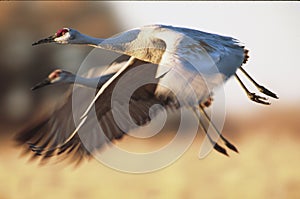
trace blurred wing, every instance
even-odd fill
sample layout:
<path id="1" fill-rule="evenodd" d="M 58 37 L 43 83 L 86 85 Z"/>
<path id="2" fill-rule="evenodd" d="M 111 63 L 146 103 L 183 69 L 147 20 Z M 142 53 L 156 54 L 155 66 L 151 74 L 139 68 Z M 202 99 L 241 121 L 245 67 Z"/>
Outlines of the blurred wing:
<path id="1" fill-rule="evenodd" d="M 126 133 L 133 128 L 143 125 L 150 121 L 149 112 L 150 107 L 154 104 L 160 104 L 160 102 L 154 95 L 154 91 L 156 87 L 155 82 L 143 86 L 134 91 L 129 100 L 129 116 L 126 112 L 126 102 L 113 98 L 117 105 L 113 107 L 111 102 L 114 90 L 116 86 L 120 86 L 121 93 L 126 94 L 127 92 L 126 88 L 138 81 L 150 76 L 151 81 L 157 81 L 154 77 L 158 65 L 153 65 L 145 67 L 136 67 L 146 63 L 138 60 L 137 60 L 134 64 L 127 69 L 122 76 L 118 77 L 104 92 L 95 103 L 96 117 L 89 117 L 79 132 L 63 147 L 58 150 L 47 150 L 62 145 L 76 127 L 74 121 L 79 120 L 79 117 L 82 113 L 95 94 L 96 90 L 83 87 L 76 87 L 72 94 L 71 89 L 67 96 L 55 110 L 45 115 L 17 134 L 16 139 L 18 143 L 23 144 L 25 143 L 30 144 L 32 150 L 36 152 L 34 157 L 41 156 L 44 161 L 49 157 L 60 154 L 62 158 L 68 157 L 72 161 L 76 161 L 80 162 L 84 157 L 89 157 L 94 150 L 99 150 L 107 143 L 112 140 L 119 139 Z M 123 58 L 127 63 L 128 56 L 123 56 L 113 64 L 116 68 L 121 67 Z M 122 115 L 121 120 L 116 122 L 113 113 Z M 135 76 L 133 79 L 129 70 L 134 69 L 139 69 L 134 71 Z M 101 131 L 96 127 L 100 123 Z M 122 84 L 116 84 L 119 80 Z M 90 72 L 87 76 L 92 76 Z"/>
<path id="2" fill-rule="evenodd" d="M 24 144 L 28 144 L 31 150 L 36 153 L 32 157 L 37 157 L 42 156 L 42 160 L 52 156 L 55 152 L 54 149 L 44 154 L 44 150 L 54 147 L 58 146 L 64 142 L 68 137 L 70 135 L 70 131 L 75 128 L 72 112 L 72 89 L 70 88 L 67 95 L 65 99 L 56 106 L 52 112 L 50 108 L 48 108 L 49 113 L 47 113 L 32 122 L 25 128 L 18 133 L 15 138 L 18 143 L 22 145 Z M 70 150 L 64 152 L 70 153 L 73 152 L 77 157 L 78 155 L 81 157 L 85 155 L 89 155 L 87 151 L 79 143 L 79 136 L 74 136 L 68 149 Z M 85 92 L 86 88 L 78 88 L 73 92 Z M 84 94 L 81 99 L 84 100 Z M 27 152 L 31 152 L 28 149 Z"/>
<path id="3" fill-rule="evenodd" d="M 96 116 L 90 113 L 86 122 L 78 133 L 89 151 L 93 151 L 102 145 L 101 140 L 105 139 L 94 139 L 99 133 L 104 132 L 107 140 L 111 141 L 115 139 L 120 139 L 123 135 L 133 129 L 146 124 L 151 120 L 149 113 L 151 107 L 156 104 L 161 104 L 161 101 L 157 99 L 154 93 L 158 81 L 155 77 L 155 73 L 157 68 L 157 65 L 147 63 L 136 59 L 135 62 L 130 66 L 108 86 L 105 90 L 99 97 L 95 103 L 95 110 Z M 86 133 L 84 129 L 87 125 L 89 129 L 99 129 L 92 133 Z"/>

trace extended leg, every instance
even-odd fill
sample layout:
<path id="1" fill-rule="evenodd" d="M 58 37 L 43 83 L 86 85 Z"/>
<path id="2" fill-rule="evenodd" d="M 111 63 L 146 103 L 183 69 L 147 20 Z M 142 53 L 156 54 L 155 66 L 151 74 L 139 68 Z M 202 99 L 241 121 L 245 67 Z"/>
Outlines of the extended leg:
<path id="1" fill-rule="evenodd" d="M 245 71 L 242 67 L 238 68 L 243 72 L 252 83 L 257 87 L 259 91 L 271 97 L 278 99 L 278 96 L 274 93 L 269 90 L 261 85 L 260 85 Z"/>
<path id="2" fill-rule="evenodd" d="M 225 149 L 222 147 L 211 138 L 208 132 L 208 129 L 206 129 L 204 122 L 203 122 L 199 112 L 198 111 L 196 107 L 194 109 L 194 113 L 195 113 L 203 129 L 209 140 L 212 145 L 213 145 L 214 149 L 223 154 L 227 156 L 228 156 L 228 154 L 226 150 L 227 149 Z"/>
<path id="3" fill-rule="evenodd" d="M 221 139 L 228 148 L 238 153 L 238 152 L 237 148 L 226 139 L 219 131 L 211 120 L 210 118 L 204 109 L 203 106 L 199 105 L 199 107 L 201 111 L 205 116 L 209 123 L 211 123 L 215 131 L 217 132 Z"/>
<path id="4" fill-rule="evenodd" d="M 247 95 L 249 99 L 258 103 L 264 104 L 266 105 L 270 105 L 270 102 L 266 101 L 268 99 L 264 97 L 261 97 L 261 96 L 254 94 L 256 93 L 251 93 L 246 87 L 239 77 L 238 76 L 236 73 L 235 76 L 240 84 L 247 94 Z"/>

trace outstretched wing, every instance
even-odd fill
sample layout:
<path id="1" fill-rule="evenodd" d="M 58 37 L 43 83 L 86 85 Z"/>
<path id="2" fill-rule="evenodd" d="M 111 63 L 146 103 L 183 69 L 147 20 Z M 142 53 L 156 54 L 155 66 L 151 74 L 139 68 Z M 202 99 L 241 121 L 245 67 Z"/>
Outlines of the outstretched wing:
<path id="1" fill-rule="evenodd" d="M 78 120 L 77 116 L 80 116 L 85 109 L 87 104 L 91 101 L 96 91 L 88 88 L 78 87 L 72 93 L 71 88 L 65 100 L 60 103 L 55 110 L 46 114 L 33 122 L 16 135 L 16 140 L 20 145 L 28 144 L 35 153 L 32 157 L 42 157 L 42 160 L 45 160 L 52 156 L 57 155 L 62 158 L 68 157 L 72 161 L 76 161 L 80 162 L 84 157 L 89 157 L 94 150 L 99 150 L 106 144 L 113 140 L 122 138 L 124 133 L 128 133 L 131 129 L 145 124 L 150 121 L 149 110 L 153 104 L 162 104 L 154 95 L 157 80 L 154 77 L 158 65 L 151 64 L 146 67 L 137 67 L 147 63 L 142 61 L 136 60 L 133 65 L 129 67 L 125 72 L 112 83 L 98 99 L 95 104 L 96 117 L 89 117 L 78 133 L 63 147 L 58 150 L 47 150 L 62 145 L 76 127 L 74 120 Z M 126 112 L 126 101 L 122 100 L 122 96 L 127 97 L 126 93 L 131 88 L 130 85 L 135 84 L 140 79 L 145 79 L 145 77 L 149 77 L 152 83 L 144 85 L 135 90 L 129 99 L 129 116 Z M 130 57 L 123 55 L 113 64 L 116 70 L 124 64 L 123 60 L 127 61 Z M 114 89 L 122 90 L 121 94 L 118 94 L 117 97 L 121 95 L 121 99 L 114 97 Z M 121 120 L 116 121 L 115 116 L 121 115 Z M 136 76 L 132 77 L 131 69 L 135 69 L 134 73 Z M 102 131 L 99 131 L 98 124 L 100 125 Z M 113 72 L 110 69 L 109 73 Z"/>

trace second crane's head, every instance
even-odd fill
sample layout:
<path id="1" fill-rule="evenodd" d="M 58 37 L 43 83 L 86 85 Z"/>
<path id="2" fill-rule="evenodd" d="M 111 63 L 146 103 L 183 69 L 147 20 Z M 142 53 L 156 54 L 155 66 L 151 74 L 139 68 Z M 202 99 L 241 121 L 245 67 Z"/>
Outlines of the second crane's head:
<path id="1" fill-rule="evenodd" d="M 33 90 L 35 90 L 43 87 L 49 85 L 60 83 L 73 83 L 75 81 L 75 77 L 74 74 L 70 73 L 70 72 L 59 69 L 56 69 L 48 75 L 48 77 L 31 88 Z"/>
<path id="2" fill-rule="evenodd" d="M 33 43 L 32 45 L 36 45 L 46 43 L 50 43 L 67 44 L 71 44 L 76 42 L 77 37 L 81 35 L 78 31 L 70 28 L 63 28 L 61 29 L 60 29 L 53 35 L 46 38 L 45 38 Z"/>

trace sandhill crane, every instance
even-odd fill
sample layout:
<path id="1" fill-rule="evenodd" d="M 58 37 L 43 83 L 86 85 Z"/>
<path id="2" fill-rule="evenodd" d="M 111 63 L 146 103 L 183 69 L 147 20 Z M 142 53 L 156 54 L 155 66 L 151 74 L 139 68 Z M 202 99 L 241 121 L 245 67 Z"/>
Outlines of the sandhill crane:
<path id="1" fill-rule="evenodd" d="M 245 91 L 249 99 L 258 103 L 269 105 L 270 104 L 265 97 L 259 96 L 249 91 L 235 72 L 239 68 L 253 84 L 257 87 L 259 91 L 271 97 L 278 99 L 277 95 L 255 81 L 241 66 L 246 63 L 249 57 L 248 53 L 249 51 L 242 46 L 239 41 L 231 37 L 223 36 L 192 29 L 162 25 L 149 25 L 142 27 L 126 31 L 114 37 L 106 39 L 91 37 L 71 28 L 63 28 L 58 30 L 55 34 L 51 36 L 33 43 L 32 45 L 36 45 L 46 43 L 69 44 L 82 44 L 117 52 L 131 56 L 134 58 L 160 65 L 155 77 L 161 77 L 170 71 L 179 68 L 183 68 L 183 72 L 187 73 L 190 66 L 187 64 L 191 64 L 196 68 L 201 71 L 198 67 L 211 67 L 216 66 L 218 71 L 224 75 L 225 80 L 234 75 Z M 210 61 L 202 58 L 209 55 Z M 194 62 L 203 62 L 198 64 Z M 187 61 L 192 63 L 185 63 Z"/>
<path id="2" fill-rule="evenodd" d="M 128 131 L 125 131 L 118 126 L 113 117 L 112 112 L 111 98 L 115 83 L 111 84 L 99 98 L 96 103 L 97 118 L 90 118 L 81 129 L 87 133 L 80 137 L 76 134 L 71 135 L 76 126 L 72 116 L 74 110 L 72 106 L 73 100 L 72 95 L 76 96 L 77 105 L 79 114 L 83 112 L 85 107 L 84 104 L 88 99 L 88 94 L 95 89 L 86 89 L 86 87 L 99 88 L 124 65 L 127 61 L 128 56 L 125 55 L 118 58 L 105 73 L 100 76 L 102 70 L 96 68 L 89 70 L 86 77 L 77 76 L 69 72 L 58 69 L 49 74 L 47 78 L 34 86 L 32 90 L 41 88 L 47 85 L 66 84 L 72 84 L 74 83 L 83 85 L 84 87 L 75 87 L 73 93 L 71 88 L 63 101 L 58 104 L 55 110 L 50 112 L 29 124 L 16 135 L 16 139 L 19 144 L 29 144 L 30 149 L 35 152 L 34 157 L 42 156 L 44 160 L 54 155 L 63 154 L 68 154 L 73 152 L 73 161 L 80 161 L 85 157 L 89 157 L 94 150 L 102 148 L 106 143 L 120 138 L 131 129 L 137 126 L 131 123 L 128 117 L 122 119 Z M 154 91 L 155 85 L 147 85 L 138 89 L 132 96 L 130 100 L 130 115 L 134 122 L 139 125 L 143 125 L 150 121 L 149 108 L 153 105 L 162 103 L 154 95 Z M 139 72 L 140 73 L 155 74 L 156 68 L 153 66 Z M 94 132 L 93 126 L 96 121 L 100 123 L 103 133 L 99 132 Z M 137 61 L 125 71 L 144 63 L 142 61 Z M 83 144 L 81 139 L 85 139 L 87 143 L 92 143 L 88 150 Z M 128 84 L 133 83 L 129 81 Z"/>
<path id="3" fill-rule="evenodd" d="M 84 124 L 93 105 L 117 80 L 120 77 L 129 69 L 139 62 L 150 63 L 156 65 L 153 77 L 156 79 L 158 84 L 152 94 L 157 103 L 161 103 L 174 97 L 169 90 L 175 90 L 178 97 L 181 99 L 180 106 L 191 107 L 200 119 L 199 111 L 205 113 L 203 109 L 203 105 L 210 101 L 210 97 L 212 89 L 220 85 L 230 77 L 235 75 L 250 99 L 256 102 L 264 104 L 269 104 L 265 97 L 262 97 L 250 92 L 245 86 L 235 71 L 239 68 L 261 92 L 274 98 L 278 98 L 275 94 L 257 83 L 250 76 L 241 66 L 248 58 L 248 51 L 234 38 L 213 34 L 191 29 L 161 25 L 150 25 L 124 32 L 114 37 L 106 39 L 95 38 L 82 34 L 75 30 L 70 28 L 63 28 L 53 35 L 32 44 L 35 45 L 45 43 L 72 44 L 82 44 L 117 52 L 128 56 L 127 62 L 122 65 L 116 73 L 110 75 L 100 88 L 92 102 L 82 116 L 82 120 L 67 141 L 76 137 L 76 133 Z M 226 155 L 227 151 L 210 138 L 209 138 L 214 145 L 215 149 Z M 222 136 L 221 138 L 230 149 L 237 151 L 235 147 L 231 144 Z M 193 88 L 193 94 L 189 89 L 185 89 L 188 84 Z M 208 115 L 204 114 L 209 120 Z"/>

